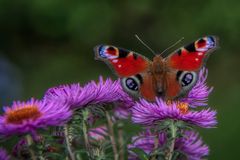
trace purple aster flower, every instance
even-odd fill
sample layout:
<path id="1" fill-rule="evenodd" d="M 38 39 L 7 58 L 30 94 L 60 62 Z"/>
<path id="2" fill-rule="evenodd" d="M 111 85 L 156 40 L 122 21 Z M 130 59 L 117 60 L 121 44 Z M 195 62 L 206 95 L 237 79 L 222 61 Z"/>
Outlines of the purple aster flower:
<path id="1" fill-rule="evenodd" d="M 7 153 L 5 149 L 0 148 L 0 160 L 10 160 L 11 158 Z"/>
<path id="2" fill-rule="evenodd" d="M 22 140 L 21 138 L 13 148 L 12 152 L 13 156 L 17 157 L 19 154 L 25 150 L 26 150 L 27 146 L 28 147 L 26 139 L 22 138 Z"/>
<path id="3" fill-rule="evenodd" d="M 75 104 L 78 98 L 81 94 L 82 88 L 80 85 L 81 84 L 75 83 L 77 84 L 65 85 L 61 85 L 57 87 L 53 87 L 47 90 L 47 92 L 45 94 L 44 99 L 48 101 L 58 101 L 63 103 L 67 103 L 71 106 L 72 105 L 77 105 Z"/>
<path id="4" fill-rule="evenodd" d="M 67 102 L 71 107 L 71 109 L 82 108 L 88 105 L 101 104 L 111 103 L 120 101 L 125 103 L 127 105 L 131 105 L 133 104 L 131 98 L 123 91 L 119 80 L 117 81 L 113 81 L 110 79 L 108 79 L 104 81 L 102 77 L 100 77 L 99 82 L 96 82 L 92 81 L 84 86 L 82 87 L 78 84 L 67 85 L 51 88 L 47 91 L 44 98 L 48 101 L 56 101 Z"/>
<path id="5" fill-rule="evenodd" d="M 104 125 L 100 126 L 96 128 L 93 128 L 89 129 L 88 136 L 93 139 L 99 141 L 104 140 L 107 135 L 107 127 Z"/>
<path id="6" fill-rule="evenodd" d="M 114 112 L 114 116 L 119 119 L 128 119 L 131 115 L 131 106 L 133 106 L 133 104 L 131 105 L 126 105 L 125 103 L 121 102 L 120 102 L 116 104 L 116 106 L 113 111 Z"/>
<path id="7" fill-rule="evenodd" d="M 72 113 L 67 104 L 59 103 L 55 101 L 51 102 L 34 100 L 33 98 L 27 102 L 22 102 L 18 101 L 13 103 L 14 104 L 10 107 L 5 107 L 3 108 L 5 112 L 1 117 L 0 115 L 0 135 L 7 136 L 15 134 L 30 133 L 34 135 L 36 135 L 35 133 L 36 129 L 41 128 L 45 128 L 49 126 L 58 126 L 62 125 L 71 118 Z"/>
<path id="8" fill-rule="evenodd" d="M 207 102 L 209 94 L 212 92 L 213 88 L 214 87 L 210 87 L 210 88 L 206 85 L 206 81 L 208 73 L 208 70 L 206 68 L 202 68 L 204 69 L 201 69 L 198 76 L 199 78 L 196 84 L 189 92 L 186 97 L 180 99 L 180 101 L 188 103 L 191 106 L 189 107 L 196 108 L 198 106 L 207 106 Z"/>
<path id="9" fill-rule="evenodd" d="M 129 156 L 128 159 L 136 160 L 138 159 L 136 154 L 135 153 L 130 150 L 136 148 L 142 149 L 146 154 L 150 154 L 153 151 L 154 147 L 155 139 L 156 135 L 152 134 L 150 130 L 148 128 L 146 131 L 137 136 L 132 137 L 132 143 L 128 145 L 129 152 Z M 166 138 L 165 134 L 161 134 L 163 133 L 159 134 L 158 141 L 159 146 L 163 146 L 166 142 Z"/>
<path id="10" fill-rule="evenodd" d="M 209 153 L 209 149 L 207 145 L 205 145 L 199 137 L 198 134 L 192 131 L 185 131 L 183 135 L 183 137 L 178 138 L 175 140 L 175 144 L 174 151 L 177 151 L 184 154 L 187 158 L 189 160 L 199 160 L 208 155 Z M 129 160 L 138 160 L 137 154 L 130 150 L 136 148 L 142 149 L 148 156 L 154 149 L 155 141 L 156 138 L 158 138 L 158 148 L 164 147 L 164 146 L 167 142 L 167 138 L 166 133 L 162 132 L 158 134 L 154 134 L 147 130 L 147 131 L 139 135 L 132 138 L 132 144 L 128 144 L 129 154 Z M 159 135 L 158 136 L 158 137 L 155 136 Z"/>
<path id="11" fill-rule="evenodd" d="M 189 160 L 199 160 L 203 157 L 208 155 L 209 153 L 209 149 L 207 145 L 203 143 L 202 139 L 200 138 L 199 137 L 198 133 L 191 131 L 185 131 L 184 136 L 180 138 L 179 137 L 176 141 L 175 147 L 176 145 L 175 149 L 181 151 L 186 154 Z"/>
<path id="12" fill-rule="evenodd" d="M 188 123 L 191 124 L 206 128 L 214 127 L 217 123 L 216 118 L 216 111 L 210 110 L 211 109 L 206 109 L 199 111 L 187 111 L 188 105 L 189 104 L 185 103 L 173 102 L 168 104 L 161 99 L 156 99 L 155 103 L 146 102 L 148 101 L 142 99 L 138 102 L 132 107 L 132 121 L 139 124 L 151 126 L 161 121 L 168 119 L 180 120 Z"/>
<path id="13" fill-rule="evenodd" d="M 14 146 L 12 150 L 12 155 L 19 158 L 18 156 L 22 155 L 22 157 L 24 153 L 27 154 L 28 152 L 28 147 L 30 146 L 28 146 L 26 138 L 21 138 Z M 33 140 L 36 143 L 42 143 L 44 139 L 42 135 L 38 135 L 36 134 Z"/>

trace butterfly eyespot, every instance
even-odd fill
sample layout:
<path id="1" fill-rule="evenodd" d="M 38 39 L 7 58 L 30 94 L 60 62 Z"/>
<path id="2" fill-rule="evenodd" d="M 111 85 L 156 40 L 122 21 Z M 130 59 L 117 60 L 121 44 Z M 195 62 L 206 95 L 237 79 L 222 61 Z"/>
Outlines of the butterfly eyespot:
<path id="1" fill-rule="evenodd" d="M 116 49 L 114 47 L 110 46 L 110 47 L 106 49 L 108 50 L 106 50 L 109 55 L 115 55 L 116 53 Z"/>
<path id="2" fill-rule="evenodd" d="M 126 87 L 131 90 L 136 91 L 138 90 L 138 83 L 132 78 L 127 78 L 126 81 Z"/>
<path id="3" fill-rule="evenodd" d="M 108 48 L 108 51 L 115 51 L 115 48 L 111 46 Z"/>
<path id="4" fill-rule="evenodd" d="M 140 81 L 136 76 L 130 76 L 132 77 L 128 77 L 124 78 L 121 80 L 123 89 L 127 92 L 133 96 L 138 96 L 139 91 Z"/>
<path id="5" fill-rule="evenodd" d="M 191 83 L 193 80 L 193 75 L 190 73 L 186 73 L 183 77 L 182 82 L 182 86 L 186 86 L 190 84 L 191 84 Z"/>
<path id="6" fill-rule="evenodd" d="M 216 47 L 216 39 L 214 37 L 210 36 L 202 38 L 197 41 L 196 42 L 196 46 L 195 44 L 196 50 L 197 51 L 202 52 L 206 52 L 207 50 L 212 49 Z"/>
<path id="7" fill-rule="evenodd" d="M 197 80 L 197 74 L 195 72 L 191 72 L 185 71 L 186 72 L 182 72 L 179 77 L 179 82 L 183 88 L 183 89 L 188 90 L 194 86 Z"/>
<path id="8" fill-rule="evenodd" d="M 117 48 L 116 48 L 112 46 L 106 46 L 102 45 L 104 46 L 100 46 L 96 48 L 97 50 L 97 52 L 99 56 L 100 57 L 104 59 L 114 59 L 118 58 L 118 52 Z"/>

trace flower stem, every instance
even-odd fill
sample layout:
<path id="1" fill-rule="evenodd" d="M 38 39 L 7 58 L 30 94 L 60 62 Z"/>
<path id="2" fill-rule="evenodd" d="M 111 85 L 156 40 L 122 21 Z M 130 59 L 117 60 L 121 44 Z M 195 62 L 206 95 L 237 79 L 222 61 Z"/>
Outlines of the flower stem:
<path id="1" fill-rule="evenodd" d="M 177 127 L 175 125 L 174 120 L 171 120 L 170 128 L 168 129 L 170 129 L 171 137 L 170 141 L 169 154 L 167 158 L 167 160 L 172 160 L 172 159 L 174 152 L 175 142 L 177 131 Z"/>
<path id="2" fill-rule="evenodd" d="M 124 160 L 124 146 L 123 131 L 123 123 L 119 122 L 121 123 L 118 123 L 118 142 L 120 147 L 119 152 L 119 160 Z"/>
<path id="3" fill-rule="evenodd" d="M 86 122 L 88 115 L 88 110 L 84 110 L 83 113 L 83 120 L 82 124 L 83 134 L 85 146 L 89 156 L 91 156 L 90 149 L 90 145 L 88 137 L 88 133 L 87 129 L 88 131 Z"/>
<path id="4" fill-rule="evenodd" d="M 29 135 L 25 135 L 27 136 L 25 137 L 28 145 L 28 149 L 30 153 L 31 159 L 33 160 L 37 160 L 35 155 L 33 151 L 30 147 L 32 145 L 33 141 L 32 137 L 30 136 L 32 135 L 27 134 Z"/>
<path id="5" fill-rule="evenodd" d="M 157 160 L 157 156 L 156 151 L 158 149 L 159 143 L 159 138 L 157 134 L 154 139 L 154 152 L 152 156 L 151 155 L 150 160 Z"/>
<path id="6" fill-rule="evenodd" d="M 71 160 L 75 160 L 75 157 L 72 151 L 70 142 L 69 141 L 68 129 L 68 125 L 66 123 L 64 126 L 64 134 L 67 147 L 68 152 Z"/>
<path id="7" fill-rule="evenodd" d="M 114 156 L 114 160 L 118 160 L 119 156 L 118 158 L 118 153 L 116 145 L 116 142 L 114 137 L 113 124 L 111 120 L 111 118 L 108 112 L 106 110 L 105 112 L 107 120 L 108 127 L 109 135 L 113 150 Z"/>

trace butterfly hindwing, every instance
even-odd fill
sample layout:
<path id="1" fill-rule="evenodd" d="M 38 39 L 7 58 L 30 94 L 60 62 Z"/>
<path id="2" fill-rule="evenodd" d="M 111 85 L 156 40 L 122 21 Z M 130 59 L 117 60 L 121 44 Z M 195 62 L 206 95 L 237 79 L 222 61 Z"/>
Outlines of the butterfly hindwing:
<path id="1" fill-rule="evenodd" d="M 143 83 L 141 85 L 140 89 L 140 93 L 141 97 L 142 97 L 150 101 L 154 101 L 157 95 L 157 94 L 154 84 L 155 86 L 153 75 L 147 72 L 146 72 L 142 75 L 143 79 Z"/>
<path id="2" fill-rule="evenodd" d="M 142 97 L 150 101 L 154 101 L 156 96 L 157 96 L 154 85 L 155 85 L 153 76 L 151 73 L 147 72 L 144 72 L 133 76 L 127 77 L 122 78 L 121 81 L 122 86 L 125 91 L 131 95 L 136 98 Z"/>
<path id="3" fill-rule="evenodd" d="M 114 71 L 119 77 L 127 77 L 132 76 L 145 71 L 148 68 L 150 61 L 146 58 L 132 51 L 129 51 L 125 49 L 119 48 L 113 46 L 105 45 L 100 45 L 95 47 L 95 55 L 96 59 L 98 59 L 102 60 L 108 64 Z"/>
<path id="4" fill-rule="evenodd" d="M 165 93 L 166 100 L 167 99 L 175 99 L 184 95 L 195 85 L 198 79 L 198 72 L 194 71 L 186 71 L 172 70 L 171 72 L 167 73 L 164 81 Z"/>
<path id="5" fill-rule="evenodd" d="M 166 63 L 167 63 L 168 67 L 179 70 L 184 71 L 195 71 L 200 69 L 204 64 L 210 52 L 211 52 L 217 48 L 217 38 L 213 36 L 208 36 L 201 38 L 194 42 L 184 47 L 183 47 L 176 51 L 165 59 Z"/>

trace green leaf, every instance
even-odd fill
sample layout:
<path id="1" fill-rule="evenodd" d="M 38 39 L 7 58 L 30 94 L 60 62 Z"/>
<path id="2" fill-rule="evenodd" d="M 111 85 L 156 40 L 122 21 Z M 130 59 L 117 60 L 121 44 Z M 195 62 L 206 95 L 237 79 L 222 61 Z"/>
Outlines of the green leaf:
<path id="1" fill-rule="evenodd" d="M 141 160 L 148 160 L 148 155 L 144 152 L 145 151 L 139 148 L 134 148 L 130 150 L 137 154 L 138 158 Z"/>

